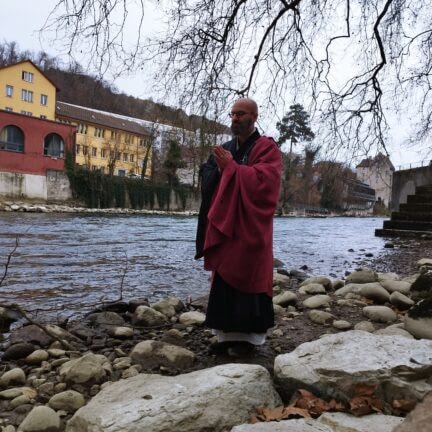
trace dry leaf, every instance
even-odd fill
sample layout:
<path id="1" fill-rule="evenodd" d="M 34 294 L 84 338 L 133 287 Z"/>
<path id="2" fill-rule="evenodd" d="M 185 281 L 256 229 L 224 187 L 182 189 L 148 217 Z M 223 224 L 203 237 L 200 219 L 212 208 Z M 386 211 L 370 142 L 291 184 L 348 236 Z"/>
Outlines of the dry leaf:
<path id="1" fill-rule="evenodd" d="M 284 408 L 284 418 L 286 419 L 298 417 L 306 418 L 310 418 L 311 416 L 307 410 L 305 409 L 298 408 L 293 406 L 288 406 Z"/>
<path id="2" fill-rule="evenodd" d="M 354 386 L 353 391 L 355 397 L 360 396 L 372 396 L 374 395 L 378 385 L 374 384 L 363 383 L 359 383 Z"/>
<path id="3" fill-rule="evenodd" d="M 405 400 L 401 399 L 403 400 L 394 400 L 392 403 L 392 407 L 395 411 L 395 413 L 399 414 L 404 413 L 408 413 L 413 410 L 416 405 L 417 402 L 413 400 Z"/>

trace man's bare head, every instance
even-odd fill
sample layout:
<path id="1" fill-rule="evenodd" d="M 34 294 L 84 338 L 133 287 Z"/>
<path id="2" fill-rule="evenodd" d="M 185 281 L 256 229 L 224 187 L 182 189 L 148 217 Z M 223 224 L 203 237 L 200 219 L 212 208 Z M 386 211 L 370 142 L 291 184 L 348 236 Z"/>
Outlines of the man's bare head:
<path id="1" fill-rule="evenodd" d="M 249 98 L 241 98 L 236 101 L 233 106 L 231 110 L 231 119 L 232 117 L 231 129 L 234 135 L 238 136 L 240 138 L 246 138 L 253 132 L 258 115 L 258 107 L 255 101 Z"/>

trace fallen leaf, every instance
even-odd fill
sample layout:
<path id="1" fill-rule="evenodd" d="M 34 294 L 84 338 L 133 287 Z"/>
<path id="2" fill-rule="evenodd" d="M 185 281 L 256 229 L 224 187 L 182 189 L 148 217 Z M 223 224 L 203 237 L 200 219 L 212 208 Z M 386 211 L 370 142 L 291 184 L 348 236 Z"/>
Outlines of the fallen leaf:
<path id="1" fill-rule="evenodd" d="M 400 414 L 404 413 L 404 414 L 408 413 L 413 410 L 416 405 L 417 402 L 413 400 L 406 400 L 400 399 L 402 400 L 394 400 L 392 403 L 392 407 L 395 411 L 395 413 Z"/>

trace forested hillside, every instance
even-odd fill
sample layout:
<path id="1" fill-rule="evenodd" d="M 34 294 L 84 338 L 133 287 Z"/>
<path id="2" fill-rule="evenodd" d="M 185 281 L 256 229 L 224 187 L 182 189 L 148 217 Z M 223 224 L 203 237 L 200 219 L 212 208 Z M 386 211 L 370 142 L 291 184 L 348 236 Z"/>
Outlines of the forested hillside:
<path id="1" fill-rule="evenodd" d="M 191 130 L 202 128 L 209 132 L 227 133 L 226 126 L 199 116 L 188 116 L 182 109 L 170 107 L 153 101 L 133 97 L 120 92 L 108 82 L 85 73 L 82 67 L 76 63 L 64 65 L 56 58 L 42 52 L 21 51 L 15 42 L 2 42 L 0 46 L 0 68 L 24 60 L 30 60 L 38 66 L 58 87 L 57 100 L 87 107 L 152 121 L 156 121 Z"/>

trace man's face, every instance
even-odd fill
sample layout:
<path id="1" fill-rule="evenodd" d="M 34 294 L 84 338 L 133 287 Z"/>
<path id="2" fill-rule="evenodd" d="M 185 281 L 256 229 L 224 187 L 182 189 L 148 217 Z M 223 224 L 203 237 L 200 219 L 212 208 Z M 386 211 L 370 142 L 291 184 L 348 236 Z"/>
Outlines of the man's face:
<path id="1" fill-rule="evenodd" d="M 231 129 L 232 133 L 236 136 L 240 136 L 252 132 L 257 116 L 253 111 L 252 107 L 242 101 L 241 101 L 234 104 L 231 110 Z"/>

